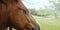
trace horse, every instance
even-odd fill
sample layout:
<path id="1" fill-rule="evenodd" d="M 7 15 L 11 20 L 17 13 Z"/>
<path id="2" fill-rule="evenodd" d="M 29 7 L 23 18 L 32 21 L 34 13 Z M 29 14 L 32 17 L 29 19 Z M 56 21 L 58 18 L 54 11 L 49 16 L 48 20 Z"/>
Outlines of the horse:
<path id="1" fill-rule="evenodd" d="M 0 30 L 7 30 L 8 27 L 12 27 L 18 30 L 40 30 L 40 26 L 39 25 L 32 16 L 31 14 L 22 2 L 22 0 L 0 0 Z"/>

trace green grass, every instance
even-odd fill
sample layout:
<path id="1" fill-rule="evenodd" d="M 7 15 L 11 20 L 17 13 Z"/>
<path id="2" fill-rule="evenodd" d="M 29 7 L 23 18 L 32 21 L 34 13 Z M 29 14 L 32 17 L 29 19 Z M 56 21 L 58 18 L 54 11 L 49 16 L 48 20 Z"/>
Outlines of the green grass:
<path id="1" fill-rule="evenodd" d="M 58 19 L 54 18 L 50 17 L 52 18 L 43 17 L 35 16 L 34 17 L 39 23 L 41 27 L 41 30 L 60 30 L 60 19 L 56 18 Z"/>

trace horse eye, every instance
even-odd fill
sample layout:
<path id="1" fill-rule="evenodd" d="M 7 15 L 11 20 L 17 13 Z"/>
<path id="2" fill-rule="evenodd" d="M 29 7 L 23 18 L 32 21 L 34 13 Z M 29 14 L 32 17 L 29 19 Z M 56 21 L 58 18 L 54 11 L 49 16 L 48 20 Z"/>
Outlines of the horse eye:
<path id="1" fill-rule="evenodd" d="M 14 1 L 18 2 L 18 0 L 16 0 Z"/>
<path id="2" fill-rule="evenodd" d="M 0 0 L 0 3 L 5 4 L 7 3 L 3 0 Z"/>
<path id="3" fill-rule="evenodd" d="M 2 0 L 0 0 L 0 3 L 4 3 L 4 1 Z"/>
<path id="4" fill-rule="evenodd" d="M 25 10 L 21 8 L 18 7 L 18 9 L 23 10 L 23 13 L 27 15 L 29 15 L 29 10 Z"/>
<path id="5" fill-rule="evenodd" d="M 27 10 L 23 10 L 23 12 L 27 15 L 29 15 L 29 11 Z"/>

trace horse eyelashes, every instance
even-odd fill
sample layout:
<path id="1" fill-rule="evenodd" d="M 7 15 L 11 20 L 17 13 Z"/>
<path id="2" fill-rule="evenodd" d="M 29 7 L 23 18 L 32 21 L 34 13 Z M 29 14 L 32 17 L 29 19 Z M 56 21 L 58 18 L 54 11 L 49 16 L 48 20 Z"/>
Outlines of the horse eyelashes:
<path id="1" fill-rule="evenodd" d="M 18 0 L 15 0 L 16 3 L 18 3 Z"/>
<path id="2" fill-rule="evenodd" d="M 2 1 L 4 0 L 0 0 L 0 3 L 4 3 L 2 4 L 6 3 Z"/>
<path id="3" fill-rule="evenodd" d="M 1 5 L 2 4 L 6 4 L 6 2 L 4 0 L 0 0 Z"/>
<path id="4" fill-rule="evenodd" d="M 26 10 L 18 7 L 18 9 L 23 11 L 24 14 L 29 15 L 29 10 Z"/>
<path id="5" fill-rule="evenodd" d="M 29 15 L 29 11 L 27 10 L 23 10 L 23 12 L 27 15 Z"/>

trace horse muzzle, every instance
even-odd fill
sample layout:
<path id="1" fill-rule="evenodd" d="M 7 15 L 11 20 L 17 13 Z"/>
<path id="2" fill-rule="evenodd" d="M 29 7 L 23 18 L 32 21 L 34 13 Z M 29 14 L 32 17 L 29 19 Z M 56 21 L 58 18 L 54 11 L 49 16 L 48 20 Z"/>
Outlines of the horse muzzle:
<path id="1" fill-rule="evenodd" d="M 37 24 L 35 24 L 32 28 L 32 30 L 40 30 L 40 26 Z"/>

